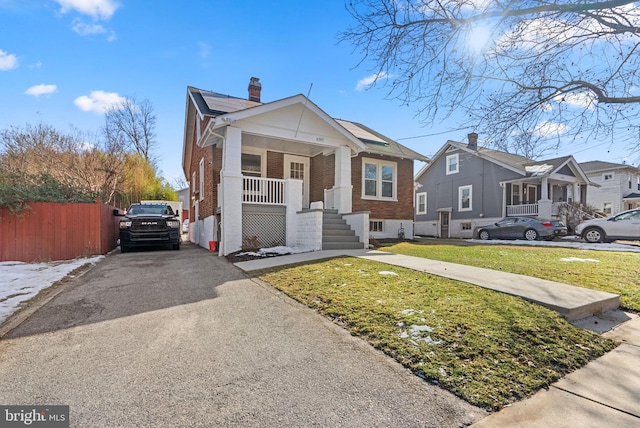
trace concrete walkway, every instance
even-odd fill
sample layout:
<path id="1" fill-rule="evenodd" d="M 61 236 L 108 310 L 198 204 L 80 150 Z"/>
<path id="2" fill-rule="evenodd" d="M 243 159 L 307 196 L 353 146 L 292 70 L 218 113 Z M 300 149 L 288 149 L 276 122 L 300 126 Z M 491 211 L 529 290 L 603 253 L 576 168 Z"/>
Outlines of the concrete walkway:
<path id="1" fill-rule="evenodd" d="M 618 306 L 619 298 L 615 295 L 514 274 L 376 251 L 360 250 L 336 250 L 300 254 L 236 263 L 239 268 L 248 271 L 347 255 L 405 267 L 478 285 L 487 288 L 519 296 L 557 311 L 580 327 L 591 329 L 621 343 L 616 349 L 563 378 L 545 390 L 540 391 L 528 399 L 516 403 L 486 417 L 471 426 L 475 428 L 528 427 L 633 427 L 640 426 L 640 317 L 615 310 Z"/>
<path id="2" fill-rule="evenodd" d="M 236 266 L 245 271 L 249 271 L 346 255 L 403 267 L 444 277 L 468 283 L 512 295 L 518 296 L 558 312 L 568 320 L 573 321 L 617 309 L 619 305 L 619 295 L 559 283 L 527 276 L 416 257 L 395 254 L 381 251 L 363 250 L 331 250 L 324 251 L 301 253 L 285 256 L 273 257 L 251 261 L 235 263 Z"/>

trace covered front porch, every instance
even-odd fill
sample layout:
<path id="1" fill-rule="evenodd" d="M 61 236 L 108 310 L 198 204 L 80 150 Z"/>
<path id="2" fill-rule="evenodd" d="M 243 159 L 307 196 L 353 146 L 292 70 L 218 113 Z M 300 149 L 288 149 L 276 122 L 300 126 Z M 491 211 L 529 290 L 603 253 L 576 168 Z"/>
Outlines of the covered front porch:
<path id="1" fill-rule="evenodd" d="M 503 191 L 503 216 L 519 216 L 538 217 L 546 219 L 560 218 L 563 212 L 563 207 L 568 203 L 574 202 L 579 204 L 586 199 L 586 190 L 587 186 L 573 179 L 568 181 L 558 180 L 551 180 L 545 177 L 541 179 L 522 179 L 501 183 Z"/>
<path id="2" fill-rule="evenodd" d="M 333 208 L 340 214 L 351 214 L 352 207 L 351 158 L 364 148 L 363 144 L 304 97 L 298 96 L 291 98 L 214 118 L 207 126 L 199 142 L 200 147 L 214 146 L 221 150 L 221 166 L 219 174 L 219 184 L 215 187 L 216 215 L 215 233 L 220 255 L 225 255 L 248 248 L 282 245 L 318 250 L 322 248 L 322 209 L 326 206 Z M 356 221 L 363 224 L 358 228 L 364 230 L 364 218 Z"/>

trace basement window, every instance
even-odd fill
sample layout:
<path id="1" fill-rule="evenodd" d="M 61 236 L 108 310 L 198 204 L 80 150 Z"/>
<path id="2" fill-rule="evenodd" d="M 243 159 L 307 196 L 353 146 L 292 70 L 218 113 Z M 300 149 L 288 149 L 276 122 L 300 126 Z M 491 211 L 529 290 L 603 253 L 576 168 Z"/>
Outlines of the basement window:
<path id="1" fill-rule="evenodd" d="M 383 221 L 377 220 L 372 220 L 369 222 L 370 232 L 384 232 L 383 227 Z"/>

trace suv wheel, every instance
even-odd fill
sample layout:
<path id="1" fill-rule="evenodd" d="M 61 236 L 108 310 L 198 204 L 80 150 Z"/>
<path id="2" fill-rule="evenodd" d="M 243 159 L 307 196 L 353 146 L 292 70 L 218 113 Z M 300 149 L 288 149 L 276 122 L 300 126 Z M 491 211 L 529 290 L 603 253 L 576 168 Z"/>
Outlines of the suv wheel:
<path id="1" fill-rule="evenodd" d="M 604 240 L 604 233 L 601 229 L 594 227 L 586 229 L 583 233 L 583 237 L 587 242 L 592 243 L 596 243 L 603 242 Z"/>

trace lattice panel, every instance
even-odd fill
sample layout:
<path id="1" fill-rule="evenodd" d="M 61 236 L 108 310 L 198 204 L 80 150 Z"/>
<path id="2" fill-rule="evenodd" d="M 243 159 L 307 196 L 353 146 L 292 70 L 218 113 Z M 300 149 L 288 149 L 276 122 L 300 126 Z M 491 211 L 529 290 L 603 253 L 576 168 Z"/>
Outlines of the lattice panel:
<path id="1" fill-rule="evenodd" d="M 243 249 L 250 249 L 265 248 L 285 245 L 286 241 L 286 223 L 285 216 L 280 214 L 266 213 L 243 213 Z"/>

